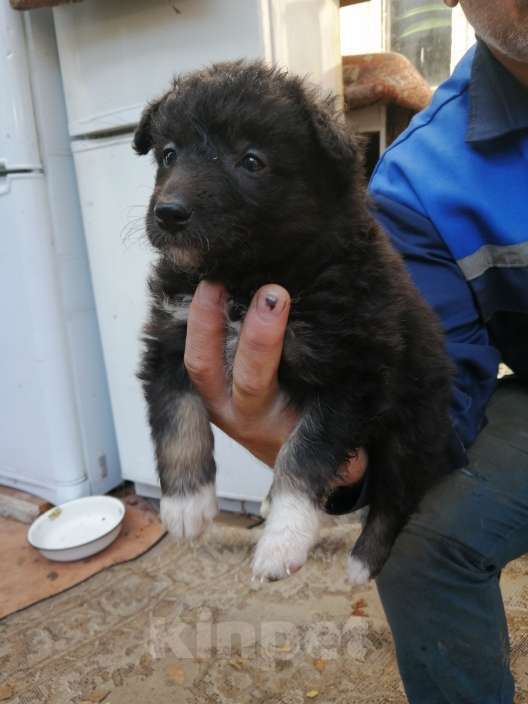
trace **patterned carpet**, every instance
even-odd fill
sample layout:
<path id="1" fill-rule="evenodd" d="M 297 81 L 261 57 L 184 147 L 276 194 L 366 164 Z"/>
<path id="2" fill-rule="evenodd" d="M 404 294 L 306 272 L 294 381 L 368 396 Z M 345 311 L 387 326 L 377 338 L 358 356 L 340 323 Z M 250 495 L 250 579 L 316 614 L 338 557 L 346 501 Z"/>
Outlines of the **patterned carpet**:
<path id="1" fill-rule="evenodd" d="M 205 541 L 194 546 L 176 545 L 166 538 L 137 560 L 111 568 L 82 584 L 0 622 L 0 701 L 15 704 L 136 704 L 165 703 L 188 704 L 303 704 L 311 700 L 320 704 L 339 703 L 404 704 L 405 700 L 395 665 L 389 634 L 374 587 L 350 589 L 344 578 L 346 552 L 358 530 L 351 525 L 339 525 L 324 531 L 323 538 L 308 566 L 286 581 L 263 585 L 250 582 L 251 551 L 260 529 L 216 525 Z M 514 670 L 519 684 L 518 703 L 528 701 L 528 559 L 512 564 L 503 579 L 512 634 Z"/>

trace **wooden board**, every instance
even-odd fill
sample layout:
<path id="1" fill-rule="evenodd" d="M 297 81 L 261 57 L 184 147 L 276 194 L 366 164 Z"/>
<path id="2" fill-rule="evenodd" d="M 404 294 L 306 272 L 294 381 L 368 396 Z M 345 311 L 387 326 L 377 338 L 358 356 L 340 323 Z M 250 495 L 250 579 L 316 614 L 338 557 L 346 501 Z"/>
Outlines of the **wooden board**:
<path id="1" fill-rule="evenodd" d="M 0 486 L 0 517 L 14 519 L 22 522 L 26 524 L 30 524 L 42 513 L 52 506 L 43 498 L 5 486 Z"/>

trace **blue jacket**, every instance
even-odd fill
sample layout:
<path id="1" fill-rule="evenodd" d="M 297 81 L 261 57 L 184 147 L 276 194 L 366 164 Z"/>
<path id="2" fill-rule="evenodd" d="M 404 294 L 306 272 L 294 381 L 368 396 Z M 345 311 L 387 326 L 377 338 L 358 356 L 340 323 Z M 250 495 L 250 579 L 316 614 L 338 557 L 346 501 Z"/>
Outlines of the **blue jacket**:
<path id="1" fill-rule="evenodd" d="M 470 446 L 485 422 L 486 405 L 495 388 L 498 365 L 501 359 L 519 375 L 528 378 L 528 92 L 492 55 L 480 41 L 461 61 L 451 78 L 437 90 L 429 107 L 414 118 L 409 127 L 383 155 L 369 184 L 376 216 L 404 257 L 414 281 L 438 315 L 445 331 L 448 351 L 457 366 L 452 410 L 452 420 L 456 434 L 464 449 Z"/>

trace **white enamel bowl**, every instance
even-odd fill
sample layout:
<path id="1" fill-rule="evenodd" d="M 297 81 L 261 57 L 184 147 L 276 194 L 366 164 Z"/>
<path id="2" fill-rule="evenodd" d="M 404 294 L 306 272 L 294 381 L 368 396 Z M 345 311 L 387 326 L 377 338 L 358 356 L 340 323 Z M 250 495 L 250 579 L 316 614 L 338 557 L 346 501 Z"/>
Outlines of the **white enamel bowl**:
<path id="1" fill-rule="evenodd" d="M 71 561 L 83 559 L 104 549 L 114 541 L 120 532 L 125 513 L 124 504 L 118 499 L 108 496 L 92 496 L 74 500 L 53 508 L 38 517 L 28 529 L 27 541 L 46 558 L 56 561 Z"/>

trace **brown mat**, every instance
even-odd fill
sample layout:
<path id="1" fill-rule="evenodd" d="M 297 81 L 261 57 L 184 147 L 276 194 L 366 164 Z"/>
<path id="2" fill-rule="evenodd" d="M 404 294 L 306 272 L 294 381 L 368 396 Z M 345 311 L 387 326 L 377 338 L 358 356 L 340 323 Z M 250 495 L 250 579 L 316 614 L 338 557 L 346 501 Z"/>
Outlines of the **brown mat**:
<path id="1" fill-rule="evenodd" d="M 0 618 L 61 592 L 83 581 L 110 566 L 136 558 L 155 544 L 165 533 L 157 513 L 148 501 L 135 496 L 129 496 L 124 499 L 126 512 L 121 533 L 114 543 L 100 553 L 89 558 L 74 562 L 63 563 L 49 561 L 27 543 L 26 538 L 28 526 L 13 520 L 0 517 L 0 559 L 3 567 L 0 571 Z"/>

